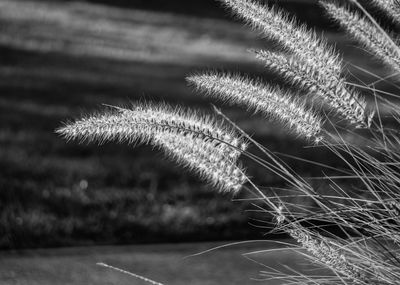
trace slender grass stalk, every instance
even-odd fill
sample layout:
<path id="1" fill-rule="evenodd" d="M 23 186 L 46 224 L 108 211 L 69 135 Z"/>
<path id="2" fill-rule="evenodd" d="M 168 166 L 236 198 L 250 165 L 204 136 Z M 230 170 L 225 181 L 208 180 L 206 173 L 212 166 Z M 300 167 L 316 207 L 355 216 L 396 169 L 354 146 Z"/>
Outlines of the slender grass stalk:
<path id="1" fill-rule="evenodd" d="M 124 274 L 131 276 L 135 278 L 143 281 L 153 285 L 165 285 L 162 283 L 160 283 L 143 276 L 133 273 L 123 269 L 119 268 L 103 263 L 97 263 L 97 265 L 102 267 L 110 269 Z"/>

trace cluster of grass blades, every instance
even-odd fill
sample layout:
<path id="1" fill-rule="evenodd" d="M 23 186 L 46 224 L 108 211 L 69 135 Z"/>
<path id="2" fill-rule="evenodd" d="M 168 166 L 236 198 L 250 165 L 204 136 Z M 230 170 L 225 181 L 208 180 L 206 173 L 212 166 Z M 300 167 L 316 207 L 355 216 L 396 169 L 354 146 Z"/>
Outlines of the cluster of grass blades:
<path id="1" fill-rule="evenodd" d="M 399 134 L 400 112 L 396 94 L 376 89 L 375 84 L 365 85 L 349 81 L 342 56 L 314 31 L 299 23 L 285 12 L 274 6 L 261 4 L 252 0 L 220 0 L 224 5 L 265 37 L 274 41 L 282 48 L 278 51 L 260 50 L 251 51 L 267 69 L 283 79 L 290 86 L 285 88 L 261 79 L 251 79 L 247 76 L 209 71 L 192 75 L 186 79 L 196 90 L 212 98 L 247 108 L 284 127 L 310 147 L 325 148 L 344 162 L 340 168 L 330 165 L 328 161 L 316 162 L 308 161 L 321 167 L 321 177 L 303 178 L 284 161 L 284 155 L 274 153 L 248 135 L 216 108 L 213 116 L 186 109 L 163 105 L 138 103 L 130 108 L 114 107 L 100 115 L 89 116 L 62 127 L 56 131 L 68 140 L 105 141 L 119 141 L 149 144 L 161 149 L 169 157 L 219 190 L 239 195 L 241 191 L 248 193 L 256 211 L 266 216 L 273 216 L 275 223 L 271 232 L 284 233 L 292 238 L 293 243 L 288 243 L 285 249 L 301 254 L 314 270 L 303 272 L 287 267 L 267 268 L 260 273 L 260 281 L 278 280 L 284 284 L 400 284 L 400 138 Z M 382 15 L 391 20 L 394 29 L 399 28 L 400 3 L 395 0 L 371 0 L 361 4 L 356 0 L 345 2 L 321 0 L 320 4 L 329 16 L 391 72 L 385 79 L 376 75 L 377 82 L 388 81 L 398 89 L 396 82 L 400 77 L 400 50 L 395 32 L 387 32 L 368 11 L 367 7 L 377 7 Z M 283 188 L 262 187 L 253 181 L 240 160 L 241 156 L 287 182 Z M 300 197 L 309 203 L 297 203 L 295 197 Z M 323 181 L 323 191 L 313 181 Z M 155 284 L 161 284 L 139 276 L 142 280 Z"/>

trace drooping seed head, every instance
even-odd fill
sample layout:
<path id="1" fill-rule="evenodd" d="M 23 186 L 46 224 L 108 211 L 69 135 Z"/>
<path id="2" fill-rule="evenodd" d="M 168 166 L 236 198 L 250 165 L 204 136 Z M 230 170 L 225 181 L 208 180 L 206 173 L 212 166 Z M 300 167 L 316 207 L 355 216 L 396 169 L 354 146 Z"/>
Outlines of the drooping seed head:
<path id="1" fill-rule="evenodd" d="M 375 25 L 364 16 L 346 7 L 341 6 L 333 2 L 321 2 L 321 4 L 332 18 L 340 24 L 346 31 L 348 33 L 368 50 L 374 54 L 377 58 L 381 60 L 395 71 L 400 73 L 400 47 L 395 44 L 390 35 L 383 31 Z M 391 0 L 387 0 L 386 2 L 391 2 Z M 399 18 L 400 16 L 400 10 L 399 12 Z"/>
<path id="2" fill-rule="evenodd" d="M 329 70 L 328 73 L 334 75 L 340 75 L 342 62 L 340 57 L 332 48 L 327 45 L 325 41 L 318 38 L 315 32 L 308 30 L 304 25 L 300 25 L 297 21 L 290 17 L 284 12 L 275 7 L 271 8 L 260 4 L 252 0 L 219 0 L 223 3 L 252 26 L 254 28 L 260 31 L 266 37 L 275 40 L 280 44 L 288 51 L 295 54 L 303 60 L 317 67 L 315 68 Z"/>
<path id="3" fill-rule="evenodd" d="M 279 74 L 289 82 L 300 87 L 306 91 L 315 95 L 315 98 L 319 99 L 330 107 L 343 118 L 356 126 L 367 126 L 366 101 L 354 90 L 346 86 L 344 79 L 340 76 L 333 76 L 327 73 L 322 69 L 320 70 L 296 57 L 265 50 L 255 51 L 256 58 L 260 60 L 265 64 L 267 68 Z"/>
<path id="4" fill-rule="evenodd" d="M 237 192 L 246 180 L 246 176 L 237 161 L 241 153 L 246 149 L 247 145 L 245 141 L 236 135 L 234 131 L 229 129 L 207 115 L 200 115 L 193 111 L 170 107 L 166 105 L 144 104 L 138 104 L 129 109 L 114 107 L 113 112 L 88 117 L 66 125 L 55 131 L 67 139 L 73 139 L 83 141 L 96 141 L 101 143 L 107 141 L 116 141 L 132 143 L 147 143 L 159 147 L 178 162 L 184 165 L 221 190 Z"/>
<path id="5" fill-rule="evenodd" d="M 191 76 L 187 80 L 199 90 L 204 91 L 207 95 L 215 97 L 223 101 L 233 104 L 243 105 L 250 109 L 254 110 L 283 123 L 288 126 L 288 130 L 292 130 L 298 135 L 308 139 L 315 140 L 319 139 L 322 128 L 322 119 L 302 102 L 289 93 L 278 88 L 263 84 L 259 82 L 244 78 L 227 74 L 220 74 L 213 72 L 208 72 L 210 73 Z"/>

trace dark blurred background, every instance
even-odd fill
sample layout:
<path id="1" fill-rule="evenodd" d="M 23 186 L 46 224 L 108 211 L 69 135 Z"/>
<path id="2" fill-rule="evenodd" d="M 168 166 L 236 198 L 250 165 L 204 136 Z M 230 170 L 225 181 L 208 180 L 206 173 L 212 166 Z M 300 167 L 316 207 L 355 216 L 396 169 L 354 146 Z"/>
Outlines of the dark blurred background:
<path id="1" fill-rule="evenodd" d="M 258 37 L 257 33 L 244 26 L 213 0 L 189 1 L 185 0 L 49 1 L 0 0 L 0 248 L 7 249 L 104 244 L 119 244 L 221 240 L 237 240 L 263 237 L 268 230 L 248 226 L 252 218 L 270 221 L 268 215 L 248 213 L 249 203 L 232 201 L 232 196 L 219 194 L 193 176 L 163 157 L 160 153 L 145 146 L 135 147 L 111 143 L 99 146 L 67 142 L 55 135 L 54 130 L 64 122 L 104 108 L 101 104 L 122 105 L 142 99 L 172 102 L 210 111 L 210 101 L 193 92 L 185 83 L 185 76 L 193 72 L 212 69 L 246 73 L 269 80 L 275 80 L 246 50 L 257 47 L 274 48 L 272 44 Z M 235 108 L 229 108 L 222 106 L 225 113 L 272 150 L 297 155 L 310 159 L 321 157 L 331 160 L 327 153 L 304 148 L 304 143 L 284 133 L 280 127 Z M 329 41 L 334 42 L 354 64 L 382 72 L 382 67 L 376 62 L 366 62 L 364 53 L 337 31 L 316 5 L 316 1 L 276 1 L 319 32 L 323 30 Z M 282 186 L 282 182 L 272 174 L 249 165 L 249 172 L 261 186 Z M 291 165 L 305 177 L 320 171 L 297 161 L 290 161 Z M 358 69 L 350 67 L 359 78 L 363 78 Z"/>

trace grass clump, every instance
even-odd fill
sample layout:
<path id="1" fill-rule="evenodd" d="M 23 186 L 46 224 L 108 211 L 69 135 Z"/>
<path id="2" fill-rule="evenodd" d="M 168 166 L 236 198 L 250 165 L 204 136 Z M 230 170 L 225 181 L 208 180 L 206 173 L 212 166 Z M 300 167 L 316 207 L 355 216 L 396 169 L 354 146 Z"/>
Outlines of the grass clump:
<path id="1" fill-rule="evenodd" d="M 397 101 L 390 101 L 383 95 L 388 93 L 367 85 L 359 91 L 349 81 L 341 56 L 314 32 L 299 24 L 284 12 L 276 8 L 262 5 L 250 0 L 221 0 L 224 4 L 265 36 L 277 42 L 282 48 L 282 53 L 261 50 L 253 52 L 257 58 L 291 85 L 300 87 L 305 94 L 300 98 L 295 92 L 240 76 L 211 72 L 190 76 L 188 80 L 195 88 L 229 103 L 243 105 L 272 119 L 307 142 L 312 142 L 311 147 L 327 149 L 343 162 L 344 167 L 336 168 L 327 161 L 319 162 L 307 161 L 321 167 L 321 175 L 316 177 L 302 177 L 284 161 L 284 155 L 274 153 L 245 133 L 216 108 L 223 123 L 208 116 L 161 105 L 138 104 L 130 108 L 114 108 L 113 112 L 88 117 L 66 125 L 56 131 L 68 139 L 96 141 L 100 142 L 114 140 L 132 143 L 146 143 L 161 149 L 170 157 L 220 190 L 240 195 L 240 190 L 248 192 L 256 213 L 275 216 L 274 233 L 285 233 L 294 239 L 291 249 L 301 254 L 320 271 L 301 272 L 288 268 L 280 269 L 270 268 L 260 273 L 263 280 L 278 279 L 287 284 L 400 284 L 399 234 L 400 184 L 400 159 L 398 127 L 400 123 L 400 109 Z M 357 0 L 345 8 L 336 2 L 321 1 L 322 6 L 345 30 L 392 70 L 398 71 L 399 46 Z M 286 188 L 266 187 L 255 183 L 246 173 L 239 159 L 241 155 L 265 171 L 286 180 Z M 313 203 L 294 203 L 292 197 L 303 197 Z M 388 3 L 377 0 L 375 4 L 386 10 Z M 393 9 L 400 10 L 399 3 L 393 2 Z"/>

